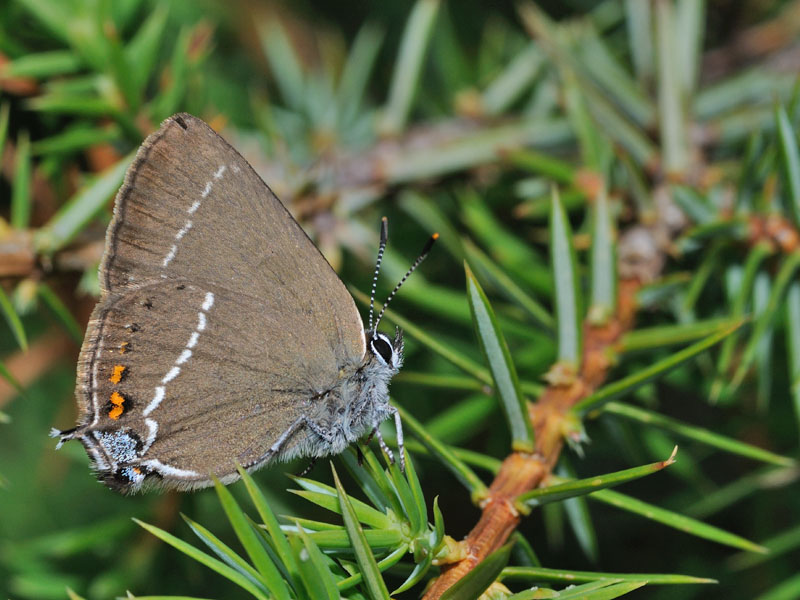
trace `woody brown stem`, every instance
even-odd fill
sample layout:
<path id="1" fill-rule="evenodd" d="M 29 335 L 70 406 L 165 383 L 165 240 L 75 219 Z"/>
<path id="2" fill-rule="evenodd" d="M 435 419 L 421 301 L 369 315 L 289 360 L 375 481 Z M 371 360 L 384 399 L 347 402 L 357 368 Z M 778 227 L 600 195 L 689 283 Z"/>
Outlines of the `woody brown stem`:
<path id="1" fill-rule="evenodd" d="M 529 404 L 529 413 L 536 435 L 536 452 L 532 454 L 514 452 L 505 459 L 481 505 L 482 511 L 481 517 L 463 543 L 466 554 L 460 561 L 444 566 L 441 574 L 423 596 L 423 600 L 435 600 L 488 556 L 503 545 L 519 524 L 521 517 L 514 504 L 518 496 L 541 485 L 547 478 L 558 460 L 569 425 L 568 417 L 571 407 L 594 391 L 606 378 L 611 362 L 609 357 L 622 335 L 632 327 L 635 313 L 635 296 L 641 284 L 637 279 L 623 279 L 620 284 L 616 317 L 603 326 L 584 325 L 584 346 L 580 373 L 570 385 L 550 385 L 536 403 Z"/>
<path id="2" fill-rule="evenodd" d="M 800 233 L 791 221 L 778 214 L 764 215 L 753 215 L 748 218 L 749 242 L 752 247 L 761 242 L 766 242 L 773 250 L 779 250 L 783 253 L 788 254 L 800 248 Z"/>

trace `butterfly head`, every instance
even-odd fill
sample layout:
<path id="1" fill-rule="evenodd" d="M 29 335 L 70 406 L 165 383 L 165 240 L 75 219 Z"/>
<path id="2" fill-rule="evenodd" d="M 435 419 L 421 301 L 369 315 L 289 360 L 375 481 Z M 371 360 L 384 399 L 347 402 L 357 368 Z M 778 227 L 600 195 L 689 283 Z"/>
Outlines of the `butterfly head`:
<path id="1" fill-rule="evenodd" d="M 368 350 L 371 356 L 371 360 L 395 373 L 399 371 L 403 360 L 403 340 L 401 331 L 398 328 L 393 339 L 383 333 L 374 331 L 370 332 L 368 340 Z"/>

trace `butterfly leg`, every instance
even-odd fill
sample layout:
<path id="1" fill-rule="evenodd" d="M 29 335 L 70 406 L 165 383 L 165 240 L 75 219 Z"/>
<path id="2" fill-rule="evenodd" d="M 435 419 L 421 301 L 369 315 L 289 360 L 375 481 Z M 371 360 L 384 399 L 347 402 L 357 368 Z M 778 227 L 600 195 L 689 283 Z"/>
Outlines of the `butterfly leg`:
<path id="1" fill-rule="evenodd" d="M 381 449 L 388 457 L 391 463 L 394 464 L 395 461 L 393 453 L 384 440 L 377 426 L 376 426 L 372 433 L 377 440 Z"/>
<path id="2" fill-rule="evenodd" d="M 316 464 L 317 460 L 317 456 L 315 456 L 311 458 L 310 463 L 306 466 L 307 467 L 295 476 L 297 477 L 304 477 L 313 469 Z"/>
<path id="3" fill-rule="evenodd" d="M 314 421 L 303 415 L 294 421 L 281 435 L 269 449 L 266 455 L 256 462 L 263 462 L 263 460 L 274 456 L 279 456 L 287 442 L 303 427 L 306 426 L 318 436 L 328 443 L 330 442 L 331 436 L 327 430 L 321 427 Z"/>
<path id="4" fill-rule="evenodd" d="M 396 438 L 399 454 L 399 464 L 401 472 L 405 473 L 405 463 L 404 440 L 401 418 L 399 413 L 395 407 L 389 406 L 390 412 L 394 417 L 396 432 Z M 382 450 L 389 458 L 392 463 L 395 463 L 394 455 L 385 442 L 377 425 L 370 434 L 369 438 L 376 437 Z"/>
<path id="5" fill-rule="evenodd" d="M 284 445 L 298 430 L 304 423 L 306 417 L 302 416 L 294 421 L 275 442 L 268 451 L 266 456 L 269 457 L 279 455 Z"/>
<path id="6" fill-rule="evenodd" d="M 405 473 L 405 462 L 404 439 L 401 418 L 398 410 L 394 407 L 390 406 L 392 412 L 394 417 L 396 432 L 396 438 L 400 461 L 399 461 L 401 473 Z"/>

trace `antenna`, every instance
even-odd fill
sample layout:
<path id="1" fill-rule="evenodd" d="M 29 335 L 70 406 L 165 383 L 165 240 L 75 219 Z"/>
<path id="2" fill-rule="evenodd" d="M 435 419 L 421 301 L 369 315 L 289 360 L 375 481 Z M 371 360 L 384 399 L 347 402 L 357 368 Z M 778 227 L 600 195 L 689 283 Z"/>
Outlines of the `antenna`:
<path id="1" fill-rule="evenodd" d="M 377 333 L 377 328 L 384 314 L 387 307 L 400 288 L 417 267 L 422 263 L 427 256 L 436 240 L 438 239 L 439 235 L 438 233 L 434 233 L 428 240 L 419 255 L 406 273 L 397 284 L 387 298 L 377 317 L 374 328 L 371 327 L 371 320 L 370 324 L 373 334 Z"/>
<path id="2" fill-rule="evenodd" d="M 369 330 L 372 330 L 374 304 L 374 300 L 379 273 L 388 237 L 388 220 L 385 215 L 381 220 L 381 225 L 380 240 L 377 259 L 375 268 L 370 297 L 369 324 Z"/>

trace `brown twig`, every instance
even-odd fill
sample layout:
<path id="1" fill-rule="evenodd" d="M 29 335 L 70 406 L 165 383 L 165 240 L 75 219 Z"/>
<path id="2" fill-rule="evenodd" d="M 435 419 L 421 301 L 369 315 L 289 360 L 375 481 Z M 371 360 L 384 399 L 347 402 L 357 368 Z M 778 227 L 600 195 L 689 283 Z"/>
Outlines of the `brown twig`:
<path id="1" fill-rule="evenodd" d="M 766 242 L 774 250 L 788 254 L 800 248 L 800 233 L 791 221 L 777 213 L 768 215 L 751 215 L 748 219 L 748 242 L 752 247 L 759 243 Z"/>
<path id="2" fill-rule="evenodd" d="M 494 551 L 503 545 L 519 524 L 521 518 L 513 503 L 520 494 L 540 486 L 547 478 L 558 460 L 566 435 L 570 435 L 572 428 L 569 411 L 578 401 L 592 393 L 605 379 L 611 366 L 610 353 L 624 333 L 631 329 L 635 314 L 635 296 L 641 285 L 638 277 L 620 280 L 617 311 L 615 317 L 603 326 L 584 325 L 584 346 L 581 370 L 573 382 L 567 385 L 550 385 L 536 403 L 529 404 L 529 414 L 536 433 L 536 452 L 532 454 L 514 452 L 505 459 L 482 504 L 482 515 L 463 543 L 466 554 L 460 561 L 444 566 L 441 575 L 425 593 L 423 600 L 435 600 Z"/>

